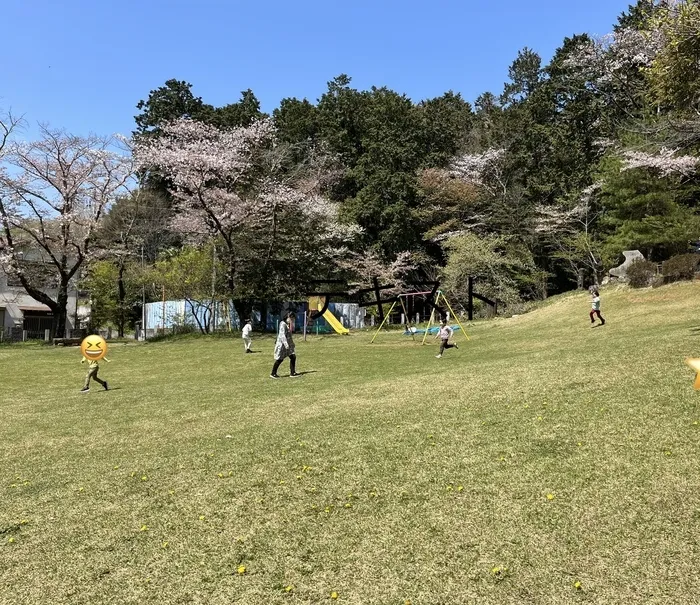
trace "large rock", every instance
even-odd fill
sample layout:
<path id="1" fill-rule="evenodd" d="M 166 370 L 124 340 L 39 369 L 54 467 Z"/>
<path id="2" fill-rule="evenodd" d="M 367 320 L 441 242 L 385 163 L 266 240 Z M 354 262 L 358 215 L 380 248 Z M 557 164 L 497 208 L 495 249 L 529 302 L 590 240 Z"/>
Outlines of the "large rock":
<path id="1" fill-rule="evenodd" d="M 622 251 L 625 258 L 624 262 L 619 266 L 609 270 L 609 276 L 623 280 L 627 280 L 627 269 L 632 263 L 638 260 L 645 260 L 643 254 L 637 250 L 633 250 L 629 251 Z"/>

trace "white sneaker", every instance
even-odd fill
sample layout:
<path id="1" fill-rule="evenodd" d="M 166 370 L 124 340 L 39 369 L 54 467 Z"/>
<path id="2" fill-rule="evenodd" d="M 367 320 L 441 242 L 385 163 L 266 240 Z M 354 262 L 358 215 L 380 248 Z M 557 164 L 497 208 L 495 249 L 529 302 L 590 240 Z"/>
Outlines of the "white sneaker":
<path id="1" fill-rule="evenodd" d="M 441 358 L 442 356 L 443 355 L 439 354 L 434 357 L 438 358 Z"/>

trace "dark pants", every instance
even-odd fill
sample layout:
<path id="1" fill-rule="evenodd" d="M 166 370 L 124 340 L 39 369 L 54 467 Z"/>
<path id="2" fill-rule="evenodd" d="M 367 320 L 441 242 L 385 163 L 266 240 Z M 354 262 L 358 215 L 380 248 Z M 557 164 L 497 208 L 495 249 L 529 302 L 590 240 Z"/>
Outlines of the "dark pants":
<path id="1" fill-rule="evenodd" d="M 89 369 L 86 377 L 84 387 L 85 389 L 89 388 L 91 378 L 105 388 L 106 382 L 97 377 L 99 367 L 95 367 L 90 369 Z"/>
<path id="2" fill-rule="evenodd" d="M 296 354 L 291 354 L 293 355 L 289 355 L 290 363 L 290 373 L 295 375 L 296 361 Z M 272 375 L 276 375 L 279 368 L 283 360 L 284 359 L 280 359 L 275 361 L 272 370 Z"/>
<path id="3" fill-rule="evenodd" d="M 454 348 L 455 344 L 449 344 L 448 340 L 446 339 L 442 339 L 439 354 L 443 354 L 444 350 L 447 349 Z"/>
<path id="4" fill-rule="evenodd" d="M 600 320 L 601 324 L 605 324 L 605 321 L 601 314 L 599 310 L 594 309 L 590 311 L 590 315 L 591 323 L 595 322 L 594 316 L 597 315 L 598 319 Z"/>

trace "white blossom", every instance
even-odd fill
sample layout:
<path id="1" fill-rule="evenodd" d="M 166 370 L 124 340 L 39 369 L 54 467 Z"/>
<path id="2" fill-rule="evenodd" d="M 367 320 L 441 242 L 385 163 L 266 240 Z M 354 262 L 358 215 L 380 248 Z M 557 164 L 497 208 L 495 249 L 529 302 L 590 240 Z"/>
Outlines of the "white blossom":
<path id="1" fill-rule="evenodd" d="M 630 150 L 623 152 L 623 163 L 621 171 L 633 170 L 639 168 L 657 171 L 662 176 L 666 177 L 675 174 L 679 174 L 683 176 L 689 176 L 693 174 L 697 171 L 698 167 L 699 158 L 694 156 L 686 155 L 676 156 L 678 149 L 661 148 L 658 154 L 652 154 L 644 152 Z"/>

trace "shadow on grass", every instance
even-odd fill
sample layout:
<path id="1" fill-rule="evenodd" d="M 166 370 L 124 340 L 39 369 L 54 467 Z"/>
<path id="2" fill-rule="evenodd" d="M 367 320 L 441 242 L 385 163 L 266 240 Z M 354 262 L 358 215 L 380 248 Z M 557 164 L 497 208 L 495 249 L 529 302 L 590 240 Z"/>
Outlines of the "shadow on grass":
<path id="1" fill-rule="evenodd" d="M 313 370 L 306 370 L 308 371 L 303 371 L 297 372 L 297 376 L 303 376 L 308 374 L 317 373 L 317 371 Z M 291 378 L 291 376 L 289 375 L 281 375 L 280 378 Z"/>

